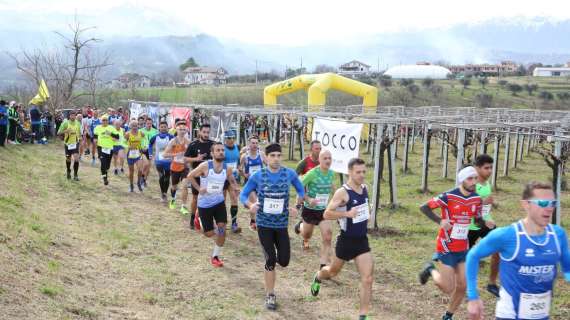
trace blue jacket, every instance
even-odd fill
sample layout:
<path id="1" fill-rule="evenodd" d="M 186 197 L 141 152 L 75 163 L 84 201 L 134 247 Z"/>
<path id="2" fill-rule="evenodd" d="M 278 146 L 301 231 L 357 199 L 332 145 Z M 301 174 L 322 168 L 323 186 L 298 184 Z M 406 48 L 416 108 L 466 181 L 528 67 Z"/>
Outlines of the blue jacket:
<path id="1" fill-rule="evenodd" d="M 8 116 L 7 109 L 6 105 L 0 105 L 0 125 L 5 126 L 7 126 L 8 122 Z"/>

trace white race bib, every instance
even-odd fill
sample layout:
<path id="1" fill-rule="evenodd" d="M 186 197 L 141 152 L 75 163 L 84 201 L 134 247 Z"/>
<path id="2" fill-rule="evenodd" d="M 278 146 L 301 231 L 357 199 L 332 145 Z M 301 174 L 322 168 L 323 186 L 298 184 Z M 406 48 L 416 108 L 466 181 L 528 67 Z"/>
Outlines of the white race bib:
<path id="1" fill-rule="evenodd" d="M 226 167 L 229 168 L 233 169 L 232 170 L 232 171 L 236 171 L 235 170 L 237 167 L 237 162 L 228 162 L 230 163 L 226 163 Z"/>
<path id="2" fill-rule="evenodd" d="M 284 200 L 286 199 L 279 199 L 265 198 L 264 200 L 263 211 L 264 213 L 273 214 L 282 214 L 283 212 L 284 204 Z"/>
<path id="3" fill-rule="evenodd" d="M 212 194 L 218 193 L 222 193 L 223 191 L 224 183 L 216 182 L 212 181 L 208 181 L 206 189 L 207 189 L 207 193 Z"/>
<path id="4" fill-rule="evenodd" d="M 354 207 L 357 209 L 357 213 L 356 217 L 352 219 L 353 224 L 362 222 L 368 220 L 370 217 L 370 213 L 368 203 L 367 203 Z"/>
<path id="5" fill-rule="evenodd" d="M 184 155 L 183 153 L 179 153 L 174 156 L 174 162 L 183 164 L 185 162 Z"/>
<path id="6" fill-rule="evenodd" d="M 257 172 L 261 170 L 261 166 L 259 165 L 255 166 L 250 166 L 249 168 L 249 172 L 250 176 Z"/>
<path id="7" fill-rule="evenodd" d="M 489 215 L 491 211 L 492 207 L 492 205 L 490 204 L 486 204 L 488 205 L 483 205 L 482 208 L 482 216 L 485 217 Z"/>
<path id="8" fill-rule="evenodd" d="M 452 239 L 463 240 L 467 239 L 468 235 L 469 228 L 469 224 L 457 224 L 457 223 L 453 225 L 452 230 L 451 237 Z"/>
<path id="9" fill-rule="evenodd" d="M 521 293 L 519 303 L 519 312 L 518 317 L 522 319 L 540 319 L 545 318 L 549 316 L 549 311 L 551 303 L 551 292 L 547 291 L 549 292 L 538 294 Z"/>
<path id="10" fill-rule="evenodd" d="M 327 205 L 329 197 L 329 194 L 316 194 L 315 198 L 317 202 L 317 206 L 318 206 L 322 207 Z"/>
<path id="11" fill-rule="evenodd" d="M 132 159 L 140 157 L 140 151 L 138 150 L 129 150 L 129 153 L 128 158 L 131 158 Z"/>
<path id="12" fill-rule="evenodd" d="M 109 155 L 109 153 L 110 155 L 112 150 L 109 148 L 103 148 L 100 150 L 104 153 Z"/>
<path id="13" fill-rule="evenodd" d="M 67 147 L 68 150 L 75 150 L 77 147 L 77 143 L 73 143 L 75 144 L 68 144 Z"/>

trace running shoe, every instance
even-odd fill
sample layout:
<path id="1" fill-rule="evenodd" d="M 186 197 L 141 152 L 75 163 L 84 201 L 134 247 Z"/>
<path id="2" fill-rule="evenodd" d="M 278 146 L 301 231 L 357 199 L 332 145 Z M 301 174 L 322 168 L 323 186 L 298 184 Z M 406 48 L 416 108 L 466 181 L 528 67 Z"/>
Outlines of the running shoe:
<path id="1" fill-rule="evenodd" d="M 161 203 L 166 203 L 167 201 L 167 195 L 163 193 L 161 195 Z"/>
<path id="2" fill-rule="evenodd" d="M 371 318 L 367 315 L 360 315 L 359 318 L 359 320 L 370 320 Z"/>
<path id="3" fill-rule="evenodd" d="M 79 179 L 77 175 L 74 175 L 73 180 L 75 181 L 79 181 Z"/>
<path id="4" fill-rule="evenodd" d="M 212 266 L 217 267 L 223 267 L 223 261 L 216 256 L 211 258 L 211 262 Z"/>
<path id="5" fill-rule="evenodd" d="M 488 292 L 492 294 L 497 298 L 501 297 L 500 296 L 499 291 L 500 291 L 498 286 L 495 284 L 488 284 L 486 288 Z"/>
<path id="6" fill-rule="evenodd" d="M 105 175 L 103 178 L 103 181 L 104 185 L 108 185 L 109 183 L 108 179 Z"/>
<path id="7" fill-rule="evenodd" d="M 300 220 L 299 219 L 298 223 L 296 223 L 294 227 L 294 231 L 296 234 L 300 234 L 300 228 L 302 221 Z"/>
<path id="8" fill-rule="evenodd" d="M 169 207 L 172 211 L 173 210 L 176 208 L 176 203 L 175 199 L 171 199 L 169 202 Z"/>
<path id="9" fill-rule="evenodd" d="M 180 209 L 181 214 L 184 215 L 188 215 L 189 213 L 188 209 L 183 205 L 182 205 Z"/>
<path id="10" fill-rule="evenodd" d="M 199 216 L 197 213 L 194 218 L 194 221 L 193 222 L 195 230 L 201 230 L 201 228 Z"/>
<path id="11" fill-rule="evenodd" d="M 71 178 L 71 173 L 69 172 L 67 172 L 67 179 L 70 180 L 71 180 L 72 176 Z"/>
<path id="12" fill-rule="evenodd" d="M 251 221 L 249 227 L 250 230 L 254 232 L 258 231 L 257 230 L 256 222 L 255 221 Z"/>
<path id="13" fill-rule="evenodd" d="M 265 301 L 265 305 L 268 310 L 272 310 L 273 311 L 277 309 L 276 296 L 273 294 L 268 294 L 266 297 Z"/>
<path id="14" fill-rule="evenodd" d="M 129 192 L 132 193 L 134 192 L 134 185 L 132 184 L 130 184 L 129 188 Z"/>
<path id="15" fill-rule="evenodd" d="M 118 169 L 114 169 L 114 175 L 118 175 Z"/>
<path id="16" fill-rule="evenodd" d="M 142 184 L 140 178 L 138 182 L 137 180 L 137 186 L 139 191 L 142 192 L 143 192 L 143 189 Z"/>
<path id="17" fill-rule="evenodd" d="M 318 273 L 316 273 L 314 277 L 313 281 L 311 284 L 310 291 L 311 289 L 311 294 L 316 297 L 319 293 L 321 284 L 321 282 L 317 277 Z"/>
<path id="18" fill-rule="evenodd" d="M 423 268 L 421 272 L 419 274 L 419 280 L 422 285 L 425 285 L 431 276 L 431 271 L 436 268 L 432 261 L 425 263 Z"/>
<path id="19" fill-rule="evenodd" d="M 237 222 L 236 223 L 232 223 L 231 229 L 233 234 L 234 233 L 237 234 L 237 233 L 241 233 L 242 230 L 241 229 L 238 225 Z"/>

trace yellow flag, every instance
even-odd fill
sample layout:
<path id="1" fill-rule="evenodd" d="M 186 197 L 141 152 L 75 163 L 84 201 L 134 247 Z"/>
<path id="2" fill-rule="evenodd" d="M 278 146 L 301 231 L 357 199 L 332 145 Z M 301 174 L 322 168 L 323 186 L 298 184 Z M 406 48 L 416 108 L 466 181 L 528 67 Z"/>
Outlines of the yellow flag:
<path id="1" fill-rule="evenodd" d="M 49 94 L 48 88 L 44 80 L 42 79 L 39 86 L 37 95 L 31 100 L 30 100 L 29 104 L 39 105 L 43 105 L 47 100 L 50 97 Z"/>

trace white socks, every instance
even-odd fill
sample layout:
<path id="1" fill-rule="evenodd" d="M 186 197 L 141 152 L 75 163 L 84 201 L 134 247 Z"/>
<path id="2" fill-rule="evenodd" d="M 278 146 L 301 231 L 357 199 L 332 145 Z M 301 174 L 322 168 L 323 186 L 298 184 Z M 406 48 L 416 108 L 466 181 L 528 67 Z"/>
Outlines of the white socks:
<path id="1" fill-rule="evenodd" d="M 220 256 L 222 247 L 221 247 L 216 244 L 215 243 L 212 255 L 212 257 L 217 257 L 215 256 L 219 257 Z"/>

